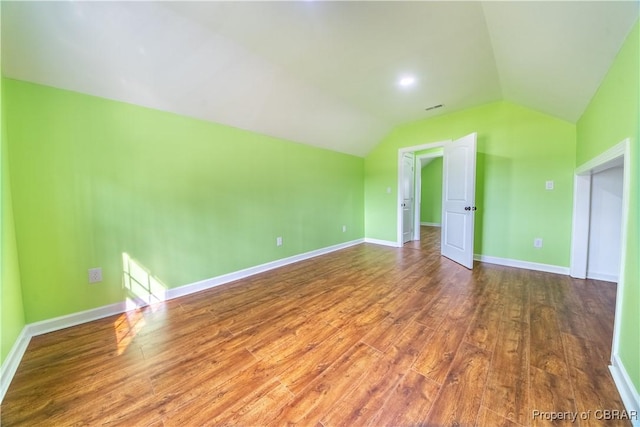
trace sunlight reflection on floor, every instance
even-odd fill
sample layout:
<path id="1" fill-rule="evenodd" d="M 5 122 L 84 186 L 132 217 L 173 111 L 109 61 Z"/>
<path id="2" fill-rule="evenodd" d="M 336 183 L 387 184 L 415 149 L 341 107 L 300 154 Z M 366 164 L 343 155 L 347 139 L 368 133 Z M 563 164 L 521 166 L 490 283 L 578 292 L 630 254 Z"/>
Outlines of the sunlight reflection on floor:
<path id="1" fill-rule="evenodd" d="M 123 286 L 127 291 L 126 307 L 127 311 L 118 317 L 114 323 L 114 327 L 117 344 L 118 355 L 122 355 L 136 336 L 146 325 L 144 314 L 147 310 L 153 312 L 160 307 L 166 298 L 166 286 L 158 279 L 152 275 L 150 271 L 127 254 L 123 252 L 122 256 L 123 264 Z"/>

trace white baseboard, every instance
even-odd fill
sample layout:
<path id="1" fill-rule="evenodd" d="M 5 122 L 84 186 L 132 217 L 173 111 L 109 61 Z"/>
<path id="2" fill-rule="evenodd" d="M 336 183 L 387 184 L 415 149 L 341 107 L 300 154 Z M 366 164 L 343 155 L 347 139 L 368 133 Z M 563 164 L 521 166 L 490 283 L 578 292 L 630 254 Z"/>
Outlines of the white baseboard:
<path id="1" fill-rule="evenodd" d="M 59 330 L 78 325 L 100 319 L 125 312 L 131 307 L 124 301 L 100 307 L 45 320 L 32 323 L 25 326 L 30 337 L 36 336 Z"/>
<path id="2" fill-rule="evenodd" d="M 638 391 L 634 386 L 622 362 L 617 354 L 612 355 L 612 363 L 609 368 L 616 386 L 625 406 L 627 414 L 632 415 L 631 420 L 633 427 L 640 427 L 640 395 Z"/>
<path id="3" fill-rule="evenodd" d="M 41 321 L 29 324 L 24 327 L 5 360 L 0 367 L 0 403 L 1 403 L 32 337 L 85 323 L 107 317 L 124 313 L 137 307 L 127 300 L 105 306 Z M 285 258 L 271 262 L 189 284 L 168 290 L 165 295 L 166 300 L 184 296 L 267 271 L 290 264 L 322 255 L 359 244 L 364 242 L 364 239 L 358 239 Z"/>
<path id="4" fill-rule="evenodd" d="M 166 299 L 171 299 L 176 298 L 215 287 L 227 283 L 245 278 L 257 274 L 294 263 L 326 254 L 365 242 L 364 238 L 355 240 L 335 245 L 304 253 L 249 268 L 230 273 L 167 290 L 166 295 Z"/>
<path id="5" fill-rule="evenodd" d="M 28 333 L 27 327 L 24 327 L 17 338 L 3 363 L 0 367 L 0 403 L 1 403 L 17 370 L 20 363 L 25 353 L 31 338 L 32 337 Z"/>
<path id="6" fill-rule="evenodd" d="M 489 256 L 475 254 L 473 260 L 494 264 L 525 269 L 560 274 L 565 275 L 569 275 L 570 268 L 566 267 L 525 261 Z"/>
<path id="7" fill-rule="evenodd" d="M 441 223 L 423 222 L 421 222 L 420 225 L 424 226 L 441 227 Z"/>
<path id="8" fill-rule="evenodd" d="M 602 281 L 613 282 L 618 283 L 619 279 L 618 275 L 614 274 L 603 273 L 595 272 L 588 271 L 586 277 L 588 279 L 598 280 Z"/>
<path id="9" fill-rule="evenodd" d="M 111 316 L 123 313 L 133 308 L 127 301 L 124 301 L 113 304 L 67 315 L 28 324 L 24 326 L 20 334 L 16 340 L 5 360 L 0 367 L 0 403 L 2 402 L 13 378 L 30 342 L 33 337 L 55 331 Z"/>
<path id="10" fill-rule="evenodd" d="M 371 238 L 365 238 L 364 241 L 365 243 L 369 243 L 386 246 L 395 247 L 401 247 L 396 243 L 398 242 L 393 241 L 383 240 Z"/>

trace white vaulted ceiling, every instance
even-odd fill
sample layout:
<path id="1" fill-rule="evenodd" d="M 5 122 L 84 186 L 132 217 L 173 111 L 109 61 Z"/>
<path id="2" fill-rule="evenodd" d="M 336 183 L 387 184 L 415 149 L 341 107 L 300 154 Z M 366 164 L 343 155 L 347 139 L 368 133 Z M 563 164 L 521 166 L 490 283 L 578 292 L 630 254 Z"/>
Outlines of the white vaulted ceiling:
<path id="1" fill-rule="evenodd" d="M 638 1 L 502 2 L 365 2 L 361 1 L 239 2 L 2 2 L 2 75 L 172 112 L 360 156 L 366 155 L 393 127 L 401 123 L 442 114 L 498 100 L 508 100 L 569 121 L 578 121 L 638 16 Z M 407 72 L 417 77 L 415 86 L 401 89 L 396 81 Z M 424 109 L 439 103 L 445 107 L 430 111 Z"/>

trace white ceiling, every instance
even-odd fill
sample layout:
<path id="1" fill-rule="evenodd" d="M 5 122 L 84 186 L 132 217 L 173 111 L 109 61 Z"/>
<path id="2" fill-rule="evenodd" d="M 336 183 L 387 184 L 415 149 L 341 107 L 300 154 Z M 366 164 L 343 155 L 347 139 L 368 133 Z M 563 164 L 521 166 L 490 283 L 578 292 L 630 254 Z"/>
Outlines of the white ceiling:
<path id="1" fill-rule="evenodd" d="M 638 16 L 638 1 L 504 2 L 365 2 L 361 1 L 237 2 L 63 2 L 2 2 L 2 73 L 6 76 L 159 109 L 360 156 L 366 155 L 393 127 L 401 123 L 442 114 L 502 99 L 517 103 L 572 122 L 578 121 Z M 413 73 L 418 80 L 414 88 L 399 88 L 396 81 L 403 73 Z M 424 108 L 439 104 L 445 107 L 428 112 Z"/>

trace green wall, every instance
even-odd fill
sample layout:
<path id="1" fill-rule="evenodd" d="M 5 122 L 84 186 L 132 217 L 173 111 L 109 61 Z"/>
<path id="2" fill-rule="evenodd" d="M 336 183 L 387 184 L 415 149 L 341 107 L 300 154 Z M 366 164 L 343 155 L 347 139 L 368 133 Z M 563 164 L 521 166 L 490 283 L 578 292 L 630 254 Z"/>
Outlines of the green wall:
<path id="1" fill-rule="evenodd" d="M 2 112 L 2 275 L 1 303 L 2 361 L 25 324 L 122 301 L 122 253 L 128 254 L 170 288 L 361 237 L 396 241 L 397 166 L 399 148 L 456 138 L 478 131 L 475 253 L 562 266 L 569 266 L 573 171 L 580 165 L 628 136 L 632 141 L 632 194 L 624 288 L 620 356 L 637 389 L 640 389 L 640 317 L 636 304 L 640 300 L 639 231 L 640 183 L 638 137 L 638 74 L 639 37 L 637 24 L 577 126 L 507 102 L 498 102 L 397 127 L 364 160 L 220 125 L 117 102 L 13 80 L 3 80 L 0 89 Z M 104 269 L 104 282 L 88 286 L 86 269 L 99 266 Z M 543 237 L 543 249 L 533 249 L 533 237 Z M 544 181 L 555 180 L 555 191 L 545 191 Z M 283 247 L 274 246 L 277 235 L 285 238 Z"/>
<path id="2" fill-rule="evenodd" d="M 442 157 L 436 157 L 421 169 L 421 180 L 420 221 L 430 223 L 441 224 L 442 196 Z"/>
<path id="3" fill-rule="evenodd" d="M 0 140 L 1 196 L 1 218 L 0 231 L 1 235 L 0 262 L 0 364 L 4 362 L 25 324 L 19 268 L 15 235 L 12 201 L 10 186 L 9 166 L 7 156 L 7 145 L 5 111 L 3 107 L 3 86 L 0 78 L 0 115 L 1 119 Z"/>
<path id="4" fill-rule="evenodd" d="M 451 139 L 456 139 L 473 132 L 478 132 L 476 202 L 475 253 L 490 256 L 568 267 L 570 260 L 570 243 L 572 208 L 573 172 L 575 165 L 575 125 L 535 111 L 506 102 L 498 102 L 409 124 L 397 128 L 365 158 L 365 233 L 368 238 L 396 241 L 396 205 L 398 149 Z M 539 249 L 533 248 L 533 239 L 542 237 L 545 245 Z M 544 190 L 546 180 L 555 180 L 555 191 Z M 385 191 L 389 186 L 392 190 L 390 194 Z"/>
<path id="5" fill-rule="evenodd" d="M 39 85 L 6 79 L 4 85 L 6 98 L 14 216 L 26 320 L 29 323 L 122 301 L 125 296 L 122 287 L 122 259 L 125 252 L 168 289 L 320 248 L 364 237 L 363 159 L 177 115 Z M 88 285 L 87 269 L 102 266 L 104 282 Z M 283 246 L 275 247 L 278 235 L 284 238 Z"/>
<path id="6" fill-rule="evenodd" d="M 636 389 L 640 391 L 640 265 L 639 261 L 640 221 L 640 151 L 639 147 L 640 125 L 640 89 L 639 85 L 640 69 L 640 40 L 639 24 L 636 23 L 597 92 L 577 125 L 577 139 L 576 162 L 580 165 L 600 154 L 628 137 L 631 141 L 630 148 L 631 167 L 630 212 L 627 225 L 628 229 L 622 303 L 619 355 Z"/>

